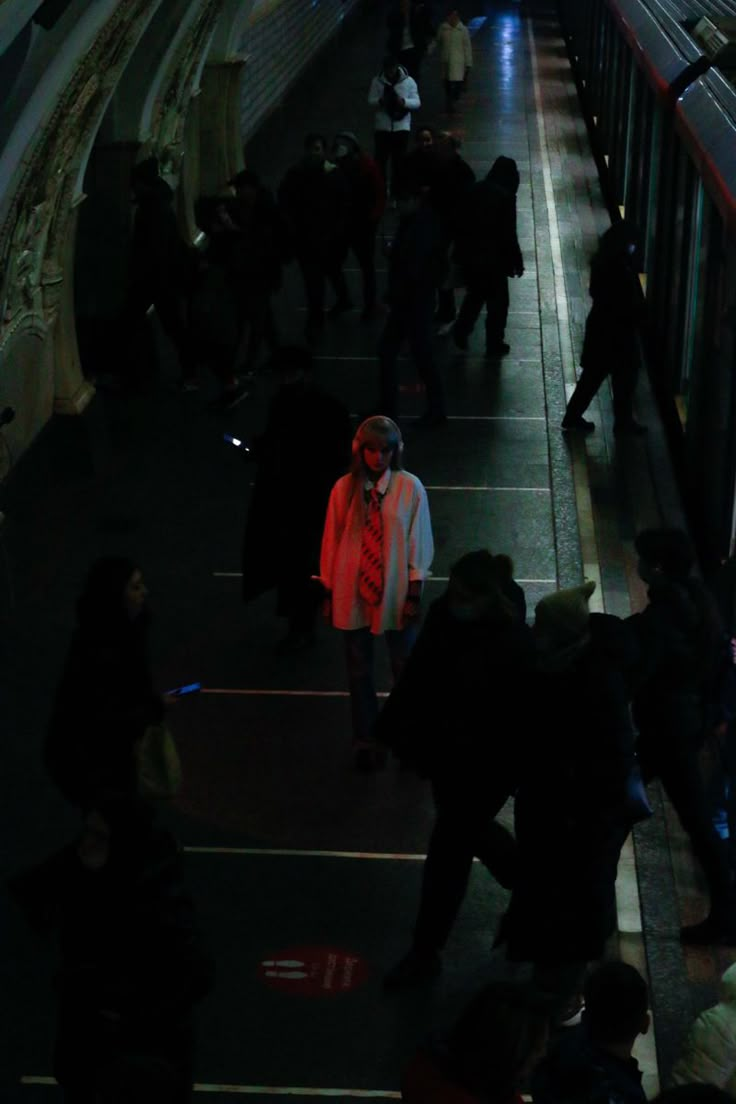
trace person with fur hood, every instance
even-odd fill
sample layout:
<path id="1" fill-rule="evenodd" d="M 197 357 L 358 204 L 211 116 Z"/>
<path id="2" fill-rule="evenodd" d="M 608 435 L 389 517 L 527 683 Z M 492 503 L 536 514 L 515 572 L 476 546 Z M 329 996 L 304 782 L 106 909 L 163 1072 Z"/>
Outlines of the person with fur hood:
<path id="1" fill-rule="evenodd" d="M 381 70 L 373 79 L 369 90 L 368 103 L 376 107 L 375 122 L 375 158 L 387 187 L 389 183 L 388 168 L 390 160 L 391 166 L 390 193 L 394 199 L 402 194 L 402 169 L 408 146 L 411 127 L 411 113 L 422 106 L 416 82 L 393 55 L 388 55 L 384 60 Z"/>
<path id="2" fill-rule="evenodd" d="M 671 1080 L 676 1085 L 703 1083 L 715 1086 L 725 1091 L 732 1097 L 736 1096 L 736 964 L 732 964 L 721 977 L 721 999 L 717 1004 L 705 1010 L 695 1021 L 688 1035 L 681 1054 L 672 1071 Z"/>

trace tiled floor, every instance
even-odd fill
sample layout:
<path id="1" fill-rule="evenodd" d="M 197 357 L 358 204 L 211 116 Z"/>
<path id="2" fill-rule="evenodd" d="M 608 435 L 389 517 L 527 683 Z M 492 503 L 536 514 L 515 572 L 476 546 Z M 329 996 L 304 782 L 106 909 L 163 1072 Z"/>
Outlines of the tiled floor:
<path id="1" fill-rule="evenodd" d="M 197 1072 L 203 1100 L 241 1092 L 259 1099 L 290 1087 L 345 1098 L 369 1094 L 393 1098 L 407 1054 L 428 1029 L 448 1021 L 472 990 L 503 967 L 489 947 L 506 895 L 478 868 L 448 951 L 446 973 L 430 994 L 381 995 L 380 974 L 405 948 L 411 929 L 432 808 L 425 783 L 391 769 L 373 779 L 355 775 L 350 766 L 347 701 L 339 640 L 323 629 L 316 649 L 285 661 L 272 653 L 280 632 L 269 596 L 244 609 L 239 602 L 238 554 L 252 473 L 221 440 L 224 427 L 246 439 L 262 424 L 266 388 L 222 422 L 206 411 L 200 395 L 173 396 L 163 382 L 135 400 L 98 397 L 87 431 L 64 423 L 50 428 L 22 464 L 3 501 L 12 596 L 4 661 L 16 685 L 9 702 L 2 808 L 9 870 L 39 856 L 74 831 L 74 819 L 50 790 L 39 767 L 43 726 L 71 624 L 73 600 L 90 559 L 104 551 L 132 552 L 145 567 L 155 608 L 155 667 L 162 687 L 199 678 L 210 692 L 180 705 L 173 720 L 186 771 L 186 789 L 170 819 L 187 850 L 188 872 L 219 962 L 219 984 L 202 1011 Z M 676 503 L 650 395 L 641 385 L 641 412 L 652 428 L 647 443 L 615 444 L 607 393 L 594 414 L 600 430 L 585 442 L 564 441 L 558 426 L 575 371 L 587 305 L 587 260 L 607 220 L 554 11 L 502 0 L 474 10 L 475 70 L 462 113 L 451 120 L 443 116 L 437 57 L 425 64 L 420 119 L 461 132 L 466 157 L 481 174 L 499 153 L 516 157 L 522 176 L 518 220 L 527 273 L 511 287 L 510 355 L 495 367 L 478 358 L 482 337 L 476 332 L 468 356 L 437 340 L 451 418 L 448 428 L 424 436 L 410 426 L 423 404 L 409 360 L 403 362 L 408 467 L 428 486 L 437 547 L 430 597 L 440 593 L 451 562 L 463 551 L 483 544 L 512 554 L 531 609 L 542 594 L 589 576 L 599 581 L 598 608 L 625 615 L 644 600 L 632 556 L 632 534 Z M 714 978 L 729 956 L 683 955 L 677 939 L 679 893 L 685 910 L 702 908 L 694 872 L 680 861 L 687 849 L 661 810 L 625 852 L 619 879 L 621 953 L 650 973 L 660 1067 L 665 1074 L 691 1016 L 712 998 Z M 370 147 L 371 117 L 365 95 L 382 53 L 382 11 L 366 4 L 319 64 L 298 86 L 248 147 L 247 160 L 274 186 L 299 152 L 304 132 L 349 127 Z M 14 1008 L 7 1100 L 42 1101 L 56 1095 L 47 1082 L 53 1019 L 53 947 L 35 945 L 10 913 L 11 946 L 0 981 Z M 358 412 L 373 402 L 379 324 L 364 325 L 352 313 L 331 324 L 317 361 L 319 379 Z M 269 987 L 261 962 L 299 961 L 293 948 L 329 946 L 362 959 L 367 977 L 351 991 L 320 1002 Z M 290 271 L 278 307 L 284 336 L 299 338 L 305 315 L 297 273 Z M 650 1091 L 657 1083 L 652 1037 L 640 1051 Z M 171 374 L 170 353 L 162 347 L 164 374 Z M 41 1079 L 17 1088 L 21 1074 Z"/>

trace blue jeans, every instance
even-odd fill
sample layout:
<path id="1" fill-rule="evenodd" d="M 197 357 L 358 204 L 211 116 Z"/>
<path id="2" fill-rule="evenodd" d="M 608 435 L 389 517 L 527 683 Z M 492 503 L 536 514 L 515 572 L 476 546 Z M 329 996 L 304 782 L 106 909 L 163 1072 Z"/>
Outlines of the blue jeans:
<path id="1" fill-rule="evenodd" d="M 373 671 L 374 636 L 368 628 L 344 631 L 346 663 L 350 695 L 354 748 L 374 747 L 373 729 L 379 710 Z M 417 635 L 418 626 L 412 623 L 402 629 L 384 632 L 394 684 L 398 680 Z"/>

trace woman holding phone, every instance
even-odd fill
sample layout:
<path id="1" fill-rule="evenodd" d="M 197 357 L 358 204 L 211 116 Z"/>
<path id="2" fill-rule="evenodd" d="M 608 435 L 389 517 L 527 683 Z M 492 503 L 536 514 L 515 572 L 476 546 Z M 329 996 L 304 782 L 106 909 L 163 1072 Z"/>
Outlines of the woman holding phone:
<path id="1" fill-rule="evenodd" d="M 320 578 L 326 592 L 325 615 L 327 622 L 343 632 L 351 703 L 356 768 L 371 771 L 381 764 L 372 733 L 378 710 L 373 671 L 374 638 L 385 636 L 394 681 L 398 678 L 416 636 L 423 585 L 435 553 L 426 491 L 419 479 L 402 468 L 403 441 L 397 424 L 387 417 L 374 416 L 362 422 L 353 438 L 351 471 L 336 482 L 330 496 L 322 541 Z"/>
<path id="2" fill-rule="evenodd" d="M 77 605 L 77 623 L 55 699 L 45 747 L 46 769 L 66 798 L 83 809 L 89 809 L 100 795 L 136 793 L 137 784 L 135 749 L 148 727 L 162 723 L 167 700 L 155 691 L 147 657 L 146 640 L 150 618 L 143 574 L 135 562 L 126 558 L 110 556 L 98 559 L 91 567 Z"/>

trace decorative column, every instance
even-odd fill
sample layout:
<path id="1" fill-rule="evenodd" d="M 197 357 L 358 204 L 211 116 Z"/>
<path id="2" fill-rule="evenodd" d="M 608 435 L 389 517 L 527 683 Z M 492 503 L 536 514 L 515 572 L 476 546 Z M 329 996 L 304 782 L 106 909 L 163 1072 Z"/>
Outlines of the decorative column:
<path id="1" fill-rule="evenodd" d="M 59 263 L 53 260 L 44 263 L 41 283 L 43 289 L 44 311 L 49 328 L 53 334 L 54 412 L 64 414 L 81 414 L 95 393 L 93 387 L 83 376 L 79 354 L 76 332 L 74 290 L 74 273 L 75 245 L 79 207 L 86 197 L 82 194 L 73 200 L 65 225 L 65 238 L 61 246 Z"/>
<path id="2" fill-rule="evenodd" d="M 247 58 L 239 56 L 227 60 L 207 63 L 202 73 L 201 83 L 200 130 L 200 193 L 204 195 L 218 194 L 225 188 L 229 179 L 244 167 L 243 147 L 240 130 L 241 98 L 242 77 Z"/>

